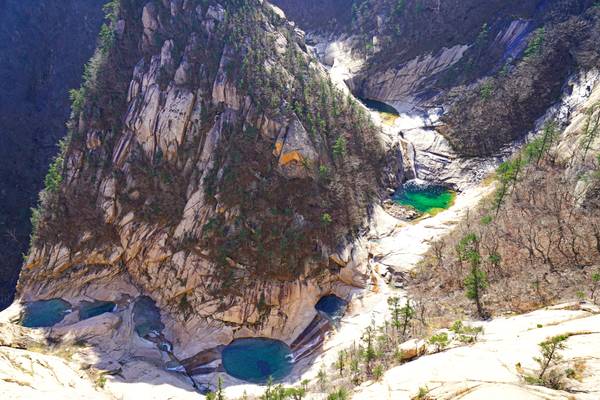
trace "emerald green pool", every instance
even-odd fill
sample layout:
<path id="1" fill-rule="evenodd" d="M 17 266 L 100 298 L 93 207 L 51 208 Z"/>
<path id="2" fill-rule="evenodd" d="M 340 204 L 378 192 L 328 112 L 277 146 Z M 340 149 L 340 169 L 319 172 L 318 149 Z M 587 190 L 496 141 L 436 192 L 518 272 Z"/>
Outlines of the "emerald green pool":
<path id="1" fill-rule="evenodd" d="M 222 354 L 223 367 L 228 374 L 236 378 L 253 383 L 264 383 L 268 381 L 269 377 L 276 381 L 283 379 L 292 371 L 293 365 L 293 358 L 291 349 L 285 343 L 278 340 L 263 338 L 243 338 L 235 340 L 223 349 Z"/>
<path id="2" fill-rule="evenodd" d="M 71 310 L 71 304 L 68 302 L 61 299 L 52 299 L 48 300 L 42 300 L 26 304 L 23 315 L 21 319 L 21 325 L 31 328 L 51 327 L 63 320 L 63 319 Z"/>
<path id="3" fill-rule="evenodd" d="M 410 206 L 423 213 L 435 214 L 452 206 L 456 197 L 456 193 L 445 186 L 425 184 L 410 182 L 403 186 L 403 188 L 396 193 L 393 198 L 398 204 Z"/>

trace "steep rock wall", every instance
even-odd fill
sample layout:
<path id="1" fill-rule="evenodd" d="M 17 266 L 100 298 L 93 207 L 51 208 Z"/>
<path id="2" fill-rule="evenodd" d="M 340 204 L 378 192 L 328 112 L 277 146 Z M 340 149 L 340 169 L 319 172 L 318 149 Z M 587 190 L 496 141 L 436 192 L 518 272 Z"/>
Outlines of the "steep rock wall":
<path id="1" fill-rule="evenodd" d="M 175 334 L 183 337 L 182 329 L 192 332 L 200 325 L 215 322 L 287 339 L 300 332 L 318 297 L 333 290 L 339 281 L 362 287 L 368 279 L 366 251 L 337 245 L 350 241 L 367 217 L 371 201 L 375 201 L 386 178 L 379 177 L 385 155 L 378 140 L 379 134 L 362 108 L 335 88 L 321 68 L 306 52 L 301 34 L 267 5 L 253 0 L 227 3 L 186 1 L 146 1 L 122 0 L 112 14 L 111 32 L 94 57 L 95 72 L 83 87 L 61 166 L 60 187 L 45 191 L 34 243 L 20 280 L 20 295 L 25 299 L 56 296 L 75 298 L 84 295 L 107 300 L 123 293 L 149 293 L 169 313 Z"/>

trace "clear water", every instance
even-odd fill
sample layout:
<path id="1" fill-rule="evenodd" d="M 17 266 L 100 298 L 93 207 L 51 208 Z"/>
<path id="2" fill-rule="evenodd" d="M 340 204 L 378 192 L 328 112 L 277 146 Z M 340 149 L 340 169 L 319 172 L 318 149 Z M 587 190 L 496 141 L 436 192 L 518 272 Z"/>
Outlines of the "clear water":
<path id="1" fill-rule="evenodd" d="M 79 307 L 79 317 L 80 321 L 94 317 L 106 313 L 114 312 L 116 305 L 114 302 L 104 301 L 93 301 L 95 302 L 82 301 Z"/>
<path id="2" fill-rule="evenodd" d="M 410 206 L 423 213 L 435 214 L 452 206 L 456 197 L 455 192 L 443 186 L 424 184 L 420 184 L 409 182 L 403 186 L 403 188 L 396 193 L 393 198 L 398 204 Z"/>
<path id="3" fill-rule="evenodd" d="M 71 306 L 70 302 L 60 299 L 52 299 L 33 302 L 25 305 L 25 309 L 21 320 L 21 324 L 26 327 L 33 328 L 49 327 L 53 326 L 62 320 L 70 312 Z"/>
<path id="4" fill-rule="evenodd" d="M 316 310 L 324 314 L 329 319 L 336 323 L 340 321 L 344 314 L 346 309 L 347 303 L 340 298 L 334 295 L 328 295 L 321 298 L 315 306 Z"/>
<path id="5" fill-rule="evenodd" d="M 151 298 L 146 296 L 141 296 L 136 301 L 133 308 L 133 317 L 135 330 L 138 335 L 143 338 L 155 332 L 161 332 L 165 327 L 161 320 L 160 310 L 159 309 Z"/>
<path id="6" fill-rule="evenodd" d="M 377 112 L 379 115 L 383 123 L 392 127 L 400 116 L 397 110 L 393 107 L 385 103 L 374 100 L 362 98 L 358 98 L 362 103 L 373 112 Z"/>
<path id="7" fill-rule="evenodd" d="M 223 367 L 228 374 L 236 378 L 253 383 L 266 383 L 270 377 L 275 381 L 283 379 L 292 372 L 293 364 L 292 350 L 286 344 L 280 341 L 266 338 L 246 338 L 235 340 L 223 349 L 222 354 Z"/>

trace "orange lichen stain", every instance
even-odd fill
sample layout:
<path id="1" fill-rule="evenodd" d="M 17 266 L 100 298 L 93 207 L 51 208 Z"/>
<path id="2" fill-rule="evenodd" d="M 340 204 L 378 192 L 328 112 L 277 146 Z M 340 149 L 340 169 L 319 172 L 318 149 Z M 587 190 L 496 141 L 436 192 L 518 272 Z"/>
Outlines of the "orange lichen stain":
<path id="1" fill-rule="evenodd" d="M 278 140 L 275 144 L 275 148 L 273 152 L 273 153 L 275 157 L 279 157 L 281 153 L 283 146 L 283 141 Z"/>
<path id="2" fill-rule="evenodd" d="M 34 261 L 29 263 L 29 261 L 25 266 L 25 268 L 29 270 L 37 268 L 41 265 L 41 260 L 37 259 Z"/>
<path id="3" fill-rule="evenodd" d="M 287 165 L 292 162 L 295 161 L 302 164 L 304 159 L 302 155 L 299 151 L 292 151 L 281 155 L 279 162 L 280 165 L 283 166 Z"/>

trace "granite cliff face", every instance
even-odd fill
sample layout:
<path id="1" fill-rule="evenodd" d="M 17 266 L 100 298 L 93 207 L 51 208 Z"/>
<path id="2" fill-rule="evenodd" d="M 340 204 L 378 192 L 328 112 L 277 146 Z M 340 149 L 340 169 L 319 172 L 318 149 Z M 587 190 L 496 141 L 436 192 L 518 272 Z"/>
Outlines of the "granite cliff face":
<path id="1" fill-rule="evenodd" d="M 124 294 L 149 293 L 169 315 L 176 336 L 210 323 L 288 339 L 299 333 L 318 298 L 343 284 L 363 287 L 368 279 L 366 252 L 351 245 L 383 183 L 394 185 L 403 178 L 401 167 L 382 177 L 385 154 L 377 131 L 362 108 L 331 84 L 326 73 L 305 50 L 303 35 L 267 4 L 251 0 L 222 3 L 186 1 L 145 2 L 129 0 L 111 3 L 110 26 L 103 30 L 101 46 L 88 66 L 87 79 L 75 98 L 70 133 L 54 166 L 53 184 L 42 193 L 33 245 L 20 279 L 19 294 L 24 299 L 59 297 L 70 299 L 86 296 L 111 301 Z"/>
<path id="2" fill-rule="evenodd" d="M 21 1 L 5 0 L 0 8 L 0 128 L 0 179 L 3 185 L 0 194 L 0 309 L 9 305 L 12 299 L 22 259 L 28 245 L 30 231 L 29 208 L 34 206 L 39 192 L 43 186 L 43 178 L 52 157 L 57 152 L 56 143 L 66 132 L 65 123 L 69 115 L 69 99 L 68 90 L 79 85 L 84 65 L 93 53 L 103 15 L 101 10 L 104 0 L 63 1 Z"/>

